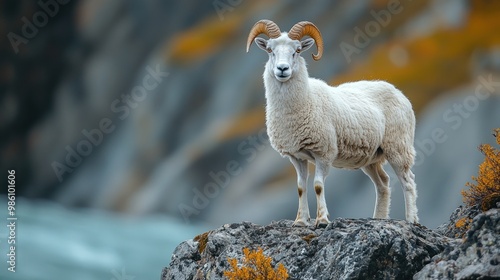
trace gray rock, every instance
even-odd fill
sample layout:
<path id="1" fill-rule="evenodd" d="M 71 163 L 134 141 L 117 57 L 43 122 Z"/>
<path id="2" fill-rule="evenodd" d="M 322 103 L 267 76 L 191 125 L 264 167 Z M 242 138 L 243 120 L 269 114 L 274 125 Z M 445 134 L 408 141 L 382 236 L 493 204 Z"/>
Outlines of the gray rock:
<path id="1" fill-rule="evenodd" d="M 415 275 L 414 279 L 500 279 L 500 209 L 492 209 L 478 215 L 474 218 L 470 227 L 466 234 L 466 238 L 460 246 L 447 248 L 441 253 L 433 257 L 432 262 L 425 266 L 420 272 Z"/>
<path id="2" fill-rule="evenodd" d="M 254 249 L 261 247 L 266 255 L 273 258 L 273 264 L 282 263 L 287 269 L 291 279 L 409 279 L 431 261 L 431 258 L 447 248 L 457 245 L 458 240 L 443 236 L 420 225 L 398 220 L 344 219 L 338 218 L 324 228 L 307 227 L 307 228 L 292 227 L 292 221 L 283 220 L 262 226 L 247 222 L 231 224 L 203 234 L 182 243 L 176 248 L 169 265 L 162 273 L 162 279 L 223 279 L 223 272 L 229 269 L 228 258 L 237 258 L 241 264 L 243 247 Z"/>
<path id="3" fill-rule="evenodd" d="M 464 238 L 466 234 L 470 228 L 470 224 L 475 216 L 481 213 L 481 212 L 478 206 L 472 207 L 468 207 L 461 204 L 451 215 L 448 223 L 442 224 L 435 230 L 439 233 L 445 236 L 453 238 Z M 462 220 L 462 225 L 458 226 L 457 223 L 460 220 Z"/>

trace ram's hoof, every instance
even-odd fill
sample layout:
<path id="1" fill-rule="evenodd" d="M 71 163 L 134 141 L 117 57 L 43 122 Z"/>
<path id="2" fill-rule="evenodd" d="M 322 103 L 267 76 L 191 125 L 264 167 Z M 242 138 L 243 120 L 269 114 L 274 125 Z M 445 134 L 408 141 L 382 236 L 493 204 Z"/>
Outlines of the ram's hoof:
<path id="1" fill-rule="evenodd" d="M 309 223 L 305 220 L 295 220 L 292 226 L 295 227 L 305 227 L 309 226 Z"/>
<path id="2" fill-rule="evenodd" d="M 317 218 L 315 223 L 315 227 L 318 228 L 324 228 L 329 224 L 329 220 L 326 218 Z"/>

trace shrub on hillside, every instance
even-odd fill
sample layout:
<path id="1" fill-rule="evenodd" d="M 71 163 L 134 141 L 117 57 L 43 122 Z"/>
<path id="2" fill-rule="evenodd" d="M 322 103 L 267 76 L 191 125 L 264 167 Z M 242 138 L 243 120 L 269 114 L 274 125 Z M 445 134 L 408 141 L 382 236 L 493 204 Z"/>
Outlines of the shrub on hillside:
<path id="1" fill-rule="evenodd" d="M 486 211 L 492 208 L 495 208 L 497 203 L 500 202 L 500 150 L 497 149 L 488 144 L 483 144 L 479 146 L 479 150 L 485 155 L 485 159 L 479 166 L 478 177 L 473 176 L 472 178 L 476 183 L 471 183 L 469 182 L 465 185 L 470 188 L 462 191 L 465 204 L 472 207 L 477 205 L 482 211 Z M 494 134 L 497 144 L 500 145 L 500 128 L 494 129 Z"/>
<path id="2" fill-rule="evenodd" d="M 275 270 L 271 264 L 272 258 L 264 255 L 263 251 L 260 247 L 257 251 L 251 251 L 247 248 L 243 248 L 244 257 L 242 266 L 238 265 L 237 259 L 229 258 L 228 261 L 231 267 L 231 271 L 225 271 L 224 276 L 231 280 L 284 280 L 288 278 L 288 273 L 286 268 L 280 263 Z"/>

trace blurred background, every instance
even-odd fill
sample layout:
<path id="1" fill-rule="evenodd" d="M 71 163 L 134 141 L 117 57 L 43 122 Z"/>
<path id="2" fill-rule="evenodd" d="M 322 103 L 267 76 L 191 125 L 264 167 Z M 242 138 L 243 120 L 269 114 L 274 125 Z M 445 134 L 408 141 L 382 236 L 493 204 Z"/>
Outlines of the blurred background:
<path id="1" fill-rule="evenodd" d="M 65 0 L 28 1 L 6 0 L 0 2 L 0 137 L 1 171 L 16 170 L 17 273 L 7 272 L 7 226 L 0 226 L 1 262 L 0 279 L 158 279 L 177 244 L 214 227 L 245 220 L 261 224 L 280 219 L 295 219 L 298 203 L 295 172 L 291 164 L 270 147 L 265 131 L 265 103 L 262 76 L 267 55 L 255 46 L 245 53 L 247 33 L 258 19 L 272 19 L 285 31 L 300 20 L 313 21 L 322 32 L 326 51 L 319 62 L 312 61 L 309 50 L 305 55 L 310 75 L 335 84 L 363 79 L 381 79 L 391 82 L 404 92 L 412 102 L 417 116 L 416 149 L 418 154 L 415 166 L 420 222 L 431 229 L 447 221 L 450 214 L 461 202 L 460 191 L 476 172 L 483 157 L 476 147 L 482 143 L 493 143 L 492 130 L 500 125 L 500 2 L 491 0 L 377 1 L 262 1 L 225 0 L 205 1 Z M 362 171 L 332 170 L 327 180 L 326 197 L 332 217 L 372 217 L 376 190 Z M 393 190 L 391 218 L 404 219 L 404 202 L 400 184 L 387 164 Z M 1 188 L 0 218 L 7 224 L 7 188 Z M 309 189 L 311 213 L 315 213 L 315 197 Z"/>

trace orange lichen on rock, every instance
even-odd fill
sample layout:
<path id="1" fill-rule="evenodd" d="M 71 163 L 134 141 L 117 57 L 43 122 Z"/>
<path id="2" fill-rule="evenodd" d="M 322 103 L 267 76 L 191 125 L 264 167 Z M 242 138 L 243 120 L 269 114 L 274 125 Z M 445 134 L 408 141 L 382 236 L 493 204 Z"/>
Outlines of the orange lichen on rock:
<path id="1" fill-rule="evenodd" d="M 231 39 L 236 33 L 241 26 L 242 19 L 237 17 L 230 17 L 226 20 L 222 21 L 215 17 L 202 22 L 190 29 L 174 36 L 167 52 L 169 57 L 178 62 L 189 62 L 208 57 L 208 56 L 224 46 L 224 43 Z"/>
<path id="2" fill-rule="evenodd" d="M 470 189 L 461 191 L 466 205 L 473 206 L 477 205 L 483 212 L 495 207 L 498 202 L 500 202 L 500 150 L 497 149 L 488 144 L 483 144 L 479 146 L 480 151 L 485 155 L 485 159 L 479 166 L 479 173 L 477 177 L 473 176 L 472 179 L 477 183 L 472 183 L 468 182 L 466 185 Z M 494 132 L 497 144 L 500 145 L 500 128 L 496 128 Z"/>
<path id="3" fill-rule="evenodd" d="M 194 238 L 195 243 L 196 242 L 200 242 L 198 244 L 198 250 L 200 254 L 205 250 L 208 240 L 208 235 L 211 233 L 209 232 L 205 232 L 205 233 L 198 235 Z"/>
<path id="4" fill-rule="evenodd" d="M 277 269 L 273 268 L 271 264 L 272 258 L 264 255 L 263 251 L 260 247 L 257 251 L 251 251 L 247 248 L 243 248 L 244 257 L 243 263 L 240 267 L 236 258 L 228 258 L 228 261 L 231 267 L 231 271 L 225 271 L 224 276 L 231 280 L 275 280 L 288 279 L 288 272 L 282 263 L 278 264 Z"/>
<path id="5" fill-rule="evenodd" d="M 331 84 L 337 84 L 364 79 L 372 79 L 385 80 L 392 83 L 401 90 L 409 97 L 416 112 L 420 112 L 430 100 L 450 90 L 469 83 L 476 77 L 471 72 L 474 54 L 481 50 L 488 51 L 496 48 L 500 43 L 500 36 L 490 36 L 500 29 L 500 1 L 470 1 L 471 8 L 463 25 L 455 27 L 440 28 L 428 34 L 424 34 L 419 37 L 406 39 L 396 36 L 392 39 L 377 46 L 373 40 L 369 54 L 364 48 L 358 48 L 365 56 L 352 54 L 353 63 L 349 70 L 336 76 L 331 80 Z M 383 28 L 381 32 L 390 32 L 390 28 Z M 400 15 L 394 15 L 393 19 L 399 19 Z"/>
<path id="6" fill-rule="evenodd" d="M 455 223 L 455 227 L 458 228 L 462 228 L 469 225 L 471 220 L 471 219 L 467 217 L 464 217 L 460 219 Z"/>
<path id="7" fill-rule="evenodd" d="M 253 132 L 257 131 L 263 128 L 265 124 L 265 112 L 263 107 L 260 106 L 256 108 L 243 113 L 238 116 L 227 120 L 227 124 L 224 128 L 219 137 L 222 142 L 229 139 L 233 139 L 237 137 L 247 136 Z"/>

